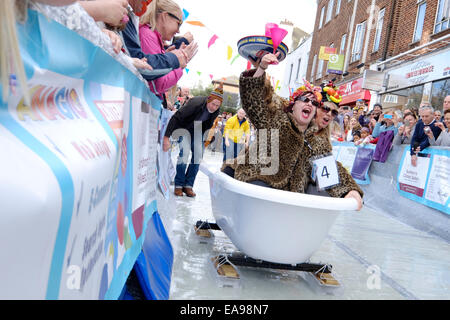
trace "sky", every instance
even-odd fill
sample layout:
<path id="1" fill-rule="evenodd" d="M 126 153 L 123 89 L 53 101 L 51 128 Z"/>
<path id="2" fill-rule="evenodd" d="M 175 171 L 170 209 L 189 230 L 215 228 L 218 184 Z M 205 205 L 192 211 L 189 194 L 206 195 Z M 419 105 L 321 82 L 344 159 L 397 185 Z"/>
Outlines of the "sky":
<path id="1" fill-rule="evenodd" d="M 190 14 L 180 28 L 180 35 L 189 31 L 194 35 L 194 39 L 199 45 L 198 53 L 190 62 L 186 68 L 190 71 L 184 73 L 177 85 L 182 86 L 193 87 L 199 84 L 206 88 L 211 82 L 210 74 L 215 79 L 239 74 L 246 69 L 247 61 L 240 56 L 232 63 L 233 58 L 237 55 L 237 41 L 245 36 L 256 35 L 264 35 L 266 22 L 278 23 L 286 19 L 294 23 L 294 25 L 309 33 L 313 31 L 317 7 L 316 0 L 278 0 L 274 1 L 264 0 L 251 1 L 247 0 L 227 0 L 223 1 L 213 0 L 174 0 Z M 284 64 L 269 67 L 269 74 L 282 81 L 284 70 Z M 206 27 L 193 26 L 185 22 L 194 20 L 202 22 Z M 214 34 L 219 38 L 208 50 L 208 42 Z M 228 60 L 228 45 L 232 48 L 232 58 Z"/>

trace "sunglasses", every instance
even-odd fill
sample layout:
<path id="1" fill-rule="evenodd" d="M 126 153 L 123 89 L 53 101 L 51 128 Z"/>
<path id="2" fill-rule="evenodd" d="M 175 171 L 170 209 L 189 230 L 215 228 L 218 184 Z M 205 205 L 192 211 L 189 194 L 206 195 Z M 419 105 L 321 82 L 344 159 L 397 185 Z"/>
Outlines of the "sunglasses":
<path id="1" fill-rule="evenodd" d="M 307 103 L 311 102 L 312 105 L 316 107 L 320 107 L 322 105 L 321 102 L 319 102 L 315 100 L 313 100 L 305 96 L 301 96 L 295 100 L 299 100 L 303 102 Z"/>
<path id="2" fill-rule="evenodd" d="M 167 12 L 168 15 L 173 18 L 178 22 L 178 25 L 180 28 L 183 22 L 182 20 L 175 15 L 169 12 Z"/>
<path id="3" fill-rule="evenodd" d="M 335 117 L 339 114 L 337 110 L 336 109 L 332 109 L 329 107 L 325 105 L 321 105 L 320 107 L 325 113 L 329 113 L 331 111 L 332 116 Z"/>

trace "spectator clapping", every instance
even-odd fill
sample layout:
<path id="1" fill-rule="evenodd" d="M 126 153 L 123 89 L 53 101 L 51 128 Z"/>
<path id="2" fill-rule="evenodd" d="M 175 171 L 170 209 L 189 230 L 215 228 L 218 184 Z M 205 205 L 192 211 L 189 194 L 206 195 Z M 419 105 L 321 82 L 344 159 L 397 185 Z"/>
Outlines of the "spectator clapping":
<path id="1" fill-rule="evenodd" d="M 441 129 L 441 133 L 439 135 L 437 139 L 436 140 L 432 131 L 427 131 L 426 133 L 428 137 L 428 140 L 431 146 L 439 146 L 450 147 L 450 134 L 449 130 L 450 122 L 450 109 L 447 109 L 444 113 L 444 123 L 440 122 L 435 122 L 435 126 Z M 444 125 L 445 122 L 445 127 Z"/>

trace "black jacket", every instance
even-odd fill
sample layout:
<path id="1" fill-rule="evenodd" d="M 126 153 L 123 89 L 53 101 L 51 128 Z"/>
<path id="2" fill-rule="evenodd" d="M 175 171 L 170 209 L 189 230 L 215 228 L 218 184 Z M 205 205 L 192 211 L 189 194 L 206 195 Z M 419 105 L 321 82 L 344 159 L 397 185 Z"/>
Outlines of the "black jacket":
<path id="1" fill-rule="evenodd" d="M 126 47 L 131 57 L 140 59 L 146 57 L 148 63 L 154 70 L 161 69 L 170 69 L 174 70 L 179 68 L 180 66 L 177 56 L 171 52 L 167 52 L 163 54 L 144 54 L 142 51 L 139 40 L 139 36 L 136 31 L 136 27 L 134 24 L 132 19 L 130 19 L 125 28 L 121 33 Z M 178 49 L 183 42 L 187 45 L 190 43 L 183 37 L 182 37 L 172 44 Z M 151 81 L 163 76 L 164 74 L 151 75 L 147 75 L 143 74 L 144 79 Z"/>
<path id="2" fill-rule="evenodd" d="M 176 112 L 171 118 L 168 124 L 165 134 L 166 137 L 170 137 L 175 130 L 181 128 L 189 130 L 193 125 L 194 121 L 200 117 L 202 113 L 206 110 L 207 97 L 195 97 L 191 99 Z M 202 134 L 211 128 L 215 120 L 219 114 L 219 109 L 214 112 L 210 116 L 207 120 L 202 122 Z"/>

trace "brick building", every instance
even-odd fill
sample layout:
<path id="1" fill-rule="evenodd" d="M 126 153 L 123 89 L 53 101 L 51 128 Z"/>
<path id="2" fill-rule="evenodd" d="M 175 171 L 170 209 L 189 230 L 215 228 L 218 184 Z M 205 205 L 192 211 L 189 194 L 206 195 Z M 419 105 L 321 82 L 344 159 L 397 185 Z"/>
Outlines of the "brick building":
<path id="1" fill-rule="evenodd" d="M 445 96 L 450 93 L 450 0 L 317 0 L 318 7 L 308 63 L 307 79 L 316 85 L 334 78 L 336 83 L 344 92 L 342 104 L 353 105 L 357 99 L 363 99 L 371 105 L 379 101 L 388 108 L 418 107 L 422 102 L 429 102 L 437 109 L 442 109 L 442 102 Z M 327 74 L 327 61 L 319 59 L 319 51 L 321 46 L 336 48 L 336 53 L 345 55 L 343 75 Z"/>

